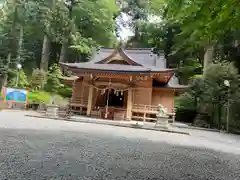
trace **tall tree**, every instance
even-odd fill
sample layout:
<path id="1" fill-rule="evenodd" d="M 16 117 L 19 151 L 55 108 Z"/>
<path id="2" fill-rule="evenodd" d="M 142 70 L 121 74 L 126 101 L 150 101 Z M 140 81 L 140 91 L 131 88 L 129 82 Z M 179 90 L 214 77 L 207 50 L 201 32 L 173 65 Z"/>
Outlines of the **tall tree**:
<path id="1" fill-rule="evenodd" d="M 5 7 L 3 10 L 2 15 L 3 13 L 2 19 L 7 21 L 10 20 L 11 24 L 9 29 L 5 37 L 5 39 L 7 42 L 7 57 L 5 68 L 8 69 L 12 59 L 13 51 L 14 50 L 16 50 L 16 43 L 18 19 L 18 9 L 19 3 L 17 0 L 14 0 L 7 2 Z M 0 86 L 1 88 L 3 84 L 5 86 L 7 82 L 8 74 L 6 70 L 4 74 L 3 72 L 1 79 L 0 80 Z M 9 19 L 6 18 L 6 16 L 9 16 L 9 14 L 11 18 Z M 7 8 L 10 11 L 6 11 Z"/>
<path id="2" fill-rule="evenodd" d="M 62 45 L 60 58 L 60 62 L 66 61 L 66 56 L 69 48 L 76 48 L 83 51 L 87 52 L 91 51 L 91 45 L 96 46 L 96 44 L 99 44 L 107 46 L 112 46 L 116 41 L 114 34 L 115 25 L 114 18 L 115 14 L 119 11 L 117 7 L 114 0 L 98 0 L 100 1 L 92 0 L 87 0 L 81 1 L 71 0 L 66 2 L 66 6 L 68 10 L 68 18 L 63 31 L 64 37 L 62 40 Z M 86 44 L 88 47 L 90 44 L 90 48 L 86 48 Z"/>
<path id="3" fill-rule="evenodd" d="M 50 35 L 51 29 L 50 31 L 51 25 L 51 18 L 54 14 L 53 11 L 55 10 L 56 0 L 51 0 L 50 7 L 51 8 L 46 8 L 44 9 L 48 12 L 46 16 L 43 16 L 46 18 L 44 30 L 44 35 L 42 49 L 41 59 L 40 68 L 41 69 L 45 71 L 49 70 L 48 69 L 49 59 L 50 52 L 50 48 L 51 42 Z M 48 3 L 45 4 L 48 5 Z"/>
<path id="4" fill-rule="evenodd" d="M 223 36 L 228 30 L 237 28 L 235 27 L 237 26 L 232 24 L 232 21 L 236 22 L 239 17 L 239 13 L 236 12 L 239 7 L 235 0 L 229 1 L 220 0 L 212 1 L 204 1 L 196 0 L 198 1 L 178 0 L 167 0 L 166 2 L 167 4 L 165 14 L 166 14 L 166 18 L 174 23 L 177 23 L 181 25 L 181 31 L 180 35 L 185 39 L 186 44 L 191 44 L 193 48 L 195 44 L 196 45 L 204 47 L 205 51 L 203 63 L 203 70 L 205 71 L 208 65 L 213 62 L 214 58 L 214 51 L 218 42 L 219 38 Z"/>

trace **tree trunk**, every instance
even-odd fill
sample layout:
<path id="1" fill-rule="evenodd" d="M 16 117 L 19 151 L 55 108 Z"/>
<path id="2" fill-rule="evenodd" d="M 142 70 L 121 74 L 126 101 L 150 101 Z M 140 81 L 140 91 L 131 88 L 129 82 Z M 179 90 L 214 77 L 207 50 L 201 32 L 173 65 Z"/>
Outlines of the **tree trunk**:
<path id="1" fill-rule="evenodd" d="M 49 35 L 45 35 L 44 37 L 42 51 L 41 61 L 40 65 L 40 69 L 46 71 L 48 70 L 49 57 L 50 49 L 50 40 L 48 36 Z"/>
<path id="2" fill-rule="evenodd" d="M 7 86 L 8 77 L 8 73 L 7 71 L 5 75 L 4 73 L 3 80 L 3 86 Z M 8 53 L 7 62 L 7 66 L 8 68 L 11 61 L 12 52 L 11 54 L 11 52 Z"/>
<path id="3" fill-rule="evenodd" d="M 18 46 L 17 57 L 17 63 L 20 63 L 21 61 L 22 48 L 23 40 L 24 30 L 23 32 L 23 27 L 24 26 L 20 25 L 19 36 Z"/>
<path id="4" fill-rule="evenodd" d="M 2 92 L 2 90 L 4 78 L 2 75 L 0 78 L 0 92 Z"/>
<path id="5" fill-rule="evenodd" d="M 60 57 L 59 62 L 66 62 L 67 53 L 68 47 L 68 43 L 66 40 L 62 45 Z"/>
<path id="6" fill-rule="evenodd" d="M 207 47 L 205 51 L 204 57 L 203 70 L 203 75 L 205 74 L 206 70 L 211 63 L 213 62 L 214 52 L 214 47 L 211 45 Z"/>
<path id="7" fill-rule="evenodd" d="M 50 47 L 51 41 L 49 37 L 49 30 L 50 32 L 49 27 L 45 27 L 46 32 L 45 33 L 43 41 L 42 51 L 41 58 L 40 69 L 46 71 L 48 70 L 49 61 Z M 54 11 L 56 3 L 55 0 L 52 0 L 50 6 L 51 6 L 51 10 Z"/>
<path id="8" fill-rule="evenodd" d="M 65 38 L 63 43 L 62 45 L 60 57 L 59 62 L 66 62 L 67 53 L 69 44 L 70 44 L 70 36 L 72 29 L 73 24 L 72 20 L 73 22 L 73 16 L 72 18 L 73 14 L 72 13 L 73 7 L 75 3 L 75 1 L 74 0 L 70 0 L 70 4 L 71 5 L 67 6 L 69 12 L 68 19 L 69 21 L 65 36 L 67 38 Z"/>

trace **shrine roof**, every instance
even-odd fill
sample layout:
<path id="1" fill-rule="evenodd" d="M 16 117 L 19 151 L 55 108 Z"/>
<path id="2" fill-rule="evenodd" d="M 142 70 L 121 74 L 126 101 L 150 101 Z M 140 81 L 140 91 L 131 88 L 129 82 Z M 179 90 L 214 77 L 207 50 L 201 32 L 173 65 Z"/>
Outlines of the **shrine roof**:
<path id="1" fill-rule="evenodd" d="M 134 61 L 140 65 L 145 66 L 155 66 L 161 68 L 165 68 L 165 66 L 164 59 L 165 61 L 164 53 L 160 53 L 160 54 L 158 57 L 155 53 L 154 55 L 151 48 L 136 48 L 126 49 L 120 48 L 120 49 L 126 56 Z M 91 61 L 88 62 L 93 63 L 98 63 L 104 59 L 108 57 L 112 54 L 113 54 L 116 49 L 112 48 L 102 48 L 93 55 Z"/>
<path id="2" fill-rule="evenodd" d="M 62 63 L 60 64 L 70 69 L 72 69 L 80 71 L 97 71 L 125 73 L 131 73 L 136 72 L 134 73 L 159 72 L 165 72 L 174 71 L 171 69 L 166 68 L 166 62 L 163 54 L 157 55 L 152 53 L 152 49 L 148 48 L 135 48 L 131 49 L 115 48 L 117 49 L 109 48 L 103 48 L 93 55 L 93 56 L 89 62 L 79 63 Z M 119 54 L 122 58 L 131 63 L 131 64 L 124 65 L 126 64 L 110 64 L 106 63 L 107 60 L 114 57 L 115 54 Z"/>
<path id="3" fill-rule="evenodd" d="M 129 65 L 111 64 L 94 64 L 94 65 L 90 63 L 61 63 L 62 65 L 67 66 L 71 70 L 76 69 L 84 71 L 98 71 L 111 72 L 115 71 L 116 72 L 131 73 L 136 72 L 134 73 L 139 73 L 144 72 L 142 73 L 155 72 L 169 72 L 174 71 L 171 69 L 161 68 L 150 66 L 133 66 Z"/>

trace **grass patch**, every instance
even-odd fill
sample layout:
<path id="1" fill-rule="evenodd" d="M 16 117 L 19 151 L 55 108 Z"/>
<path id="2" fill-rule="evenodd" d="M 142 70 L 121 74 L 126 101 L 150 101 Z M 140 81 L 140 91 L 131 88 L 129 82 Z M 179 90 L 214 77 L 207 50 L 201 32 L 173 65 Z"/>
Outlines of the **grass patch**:
<path id="1" fill-rule="evenodd" d="M 42 91 L 36 91 L 34 92 L 29 92 L 28 95 L 28 102 L 31 103 L 45 103 L 47 104 L 51 102 L 52 97 L 50 93 Z"/>

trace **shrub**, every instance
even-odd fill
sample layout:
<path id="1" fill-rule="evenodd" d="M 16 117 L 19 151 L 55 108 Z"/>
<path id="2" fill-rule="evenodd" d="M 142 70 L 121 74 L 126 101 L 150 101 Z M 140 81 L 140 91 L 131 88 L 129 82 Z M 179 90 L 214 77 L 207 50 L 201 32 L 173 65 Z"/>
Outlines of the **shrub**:
<path id="1" fill-rule="evenodd" d="M 66 86 L 59 88 L 58 93 L 58 94 L 62 96 L 62 97 L 71 98 L 72 94 L 72 88 L 71 87 L 67 87 Z"/>
<path id="2" fill-rule="evenodd" d="M 196 110 L 196 106 L 194 101 L 194 97 L 190 93 L 186 92 L 175 99 L 175 107 L 178 111 L 178 109 L 193 110 Z"/>
<path id="3" fill-rule="evenodd" d="M 69 101 L 64 98 L 58 95 L 54 95 L 47 92 L 41 91 L 35 91 L 33 92 L 29 92 L 28 95 L 28 101 L 30 104 L 33 103 L 40 104 L 38 103 L 50 104 L 53 99 L 54 99 L 55 103 L 56 104 L 60 105 L 64 105 L 68 103 L 68 102 Z"/>
<path id="4" fill-rule="evenodd" d="M 176 117 L 176 121 L 180 121 L 184 122 L 193 123 L 194 119 L 196 115 L 196 109 L 197 111 L 196 103 L 194 98 L 191 93 L 186 92 L 175 99 Z"/>
<path id="5" fill-rule="evenodd" d="M 63 87 L 63 85 L 60 80 L 60 79 L 62 76 L 62 74 L 58 65 L 54 64 L 49 70 L 47 74 L 47 82 L 44 89 L 48 92 L 54 93 L 57 94 L 57 93 L 59 89 L 59 88 Z"/>

